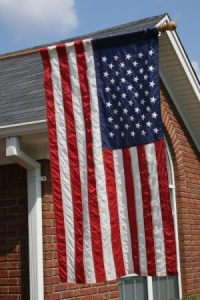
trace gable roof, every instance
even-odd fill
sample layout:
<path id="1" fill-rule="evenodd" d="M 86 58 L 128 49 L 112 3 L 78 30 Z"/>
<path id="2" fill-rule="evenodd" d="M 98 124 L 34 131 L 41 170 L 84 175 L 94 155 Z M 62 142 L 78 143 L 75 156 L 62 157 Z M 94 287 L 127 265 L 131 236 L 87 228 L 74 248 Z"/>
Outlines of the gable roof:
<path id="1" fill-rule="evenodd" d="M 44 72 L 41 58 L 39 54 L 2 61 L 0 63 L 0 138 L 12 135 L 19 135 L 47 131 L 45 95 L 44 89 L 43 76 Z M 185 124 L 200 152 L 200 84 L 191 64 L 176 32 L 167 32 L 159 37 L 159 70 L 160 76 L 166 87 Z M 50 44 L 50 45 L 69 42 L 76 40 L 109 35 L 137 30 L 155 26 L 170 20 L 168 14 L 164 14 L 118 26 L 112 28 Z M 27 50 L 33 50 L 40 47 L 35 47 Z M 42 47 L 50 46 L 48 45 L 39 46 Z"/>
<path id="2" fill-rule="evenodd" d="M 33 55 L 0 62 L 0 127 L 2 126 L 18 124 L 22 123 L 40 121 L 46 119 L 46 109 L 45 100 L 44 81 L 43 77 L 44 75 L 43 66 L 40 54 Z M 65 43 L 88 38 L 97 37 L 115 34 L 117 33 L 128 32 L 136 30 L 155 26 L 165 15 L 158 16 L 137 21 L 100 31 L 86 35 L 76 37 L 61 41 L 53 44 Z M 49 46 L 50 45 L 43 45 L 37 48 Z M 35 48 L 27 49 L 28 50 L 32 50 Z"/>

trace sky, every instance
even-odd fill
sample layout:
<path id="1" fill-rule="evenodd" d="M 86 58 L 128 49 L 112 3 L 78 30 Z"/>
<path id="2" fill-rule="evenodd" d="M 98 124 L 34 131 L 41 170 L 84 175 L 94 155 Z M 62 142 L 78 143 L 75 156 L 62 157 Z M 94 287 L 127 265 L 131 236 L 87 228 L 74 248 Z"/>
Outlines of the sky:
<path id="1" fill-rule="evenodd" d="M 164 13 L 168 13 L 171 19 L 177 22 L 177 32 L 189 58 L 200 80 L 200 0 L 130 0 L 0 0 L 0 54 L 2 54 L 48 43 L 54 43 L 60 40 L 85 34 L 115 26 L 148 17 L 159 15 Z"/>

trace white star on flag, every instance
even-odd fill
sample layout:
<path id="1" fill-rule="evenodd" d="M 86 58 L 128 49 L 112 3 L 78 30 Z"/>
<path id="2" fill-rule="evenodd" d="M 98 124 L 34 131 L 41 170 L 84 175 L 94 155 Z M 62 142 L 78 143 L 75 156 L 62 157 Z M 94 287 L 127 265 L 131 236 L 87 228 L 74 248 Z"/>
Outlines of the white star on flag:
<path id="1" fill-rule="evenodd" d="M 152 57 L 153 52 L 154 53 L 151 49 L 149 52 L 150 57 L 151 55 Z"/>
<path id="2" fill-rule="evenodd" d="M 149 71 L 153 72 L 154 69 L 153 66 L 150 66 L 149 69 Z"/>
<path id="3" fill-rule="evenodd" d="M 116 80 L 112 79 L 110 80 L 111 84 L 114 84 L 115 81 Z"/>
<path id="4" fill-rule="evenodd" d="M 142 59 L 143 55 L 141 51 L 138 55 L 138 57 Z"/>
<path id="5" fill-rule="evenodd" d="M 106 107 L 109 107 L 109 109 L 112 104 L 109 102 L 107 104 L 106 102 Z"/>
<path id="6" fill-rule="evenodd" d="M 128 54 L 126 55 L 126 59 L 130 60 L 131 56 L 132 55 Z"/>
<path id="7" fill-rule="evenodd" d="M 136 60 L 134 63 L 133 61 L 133 66 L 136 67 L 137 67 L 138 62 L 137 64 Z"/>
<path id="8" fill-rule="evenodd" d="M 143 129 L 142 132 L 141 132 L 144 137 L 146 133 Z"/>
<path id="9" fill-rule="evenodd" d="M 114 60 L 116 61 L 120 58 L 117 56 L 118 55 L 114 56 Z"/>
<path id="10" fill-rule="evenodd" d="M 156 118 L 157 116 L 156 112 L 152 113 L 152 118 Z"/>
<path id="11" fill-rule="evenodd" d="M 155 131 L 153 132 L 157 134 L 158 133 L 158 129 L 156 128 L 152 129 Z"/>
<path id="12" fill-rule="evenodd" d="M 155 83 L 152 81 L 153 82 L 149 82 L 150 86 L 150 87 L 154 87 Z"/>
<path id="13" fill-rule="evenodd" d="M 131 99 L 129 102 L 130 107 L 131 106 L 133 105 L 133 101 Z"/>
<path id="14" fill-rule="evenodd" d="M 150 98 L 151 102 L 155 103 L 156 99 L 157 98 L 154 97 Z"/>
<path id="15" fill-rule="evenodd" d="M 152 123 L 149 121 L 146 123 L 147 127 L 151 127 Z"/>
<path id="16" fill-rule="evenodd" d="M 135 136 L 135 132 L 133 130 L 131 133 L 131 136 L 135 137 L 133 136 Z"/>
<path id="17" fill-rule="evenodd" d="M 135 107 L 135 112 L 138 113 L 139 113 L 140 109 L 137 107 L 136 109 Z"/>

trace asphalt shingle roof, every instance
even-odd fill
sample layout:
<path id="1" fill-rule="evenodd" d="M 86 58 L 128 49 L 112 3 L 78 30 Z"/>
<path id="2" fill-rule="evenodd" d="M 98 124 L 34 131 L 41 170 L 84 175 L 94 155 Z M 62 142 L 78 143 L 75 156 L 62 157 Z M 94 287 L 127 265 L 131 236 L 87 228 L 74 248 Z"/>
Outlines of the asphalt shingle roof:
<path id="1" fill-rule="evenodd" d="M 44 74 L 42 61 L 40 56 L 39 54 L 33 55 L 4 61 L 0 62 L 0 127 L 3 126 L 38 121 L 46 119 L 46 113 L 45 96 L 43 78 Z M 133 22 L 96 32 L 76 37 L 50 44 L 50 45 L 69 42 L 82 39 L 104 36 L 137 30 L 155 26 L 166 14 L 148 18 Z M 48 46 L 49 45 L 43 45 L 25 50 L 32 50 L 36 48 Z"/>

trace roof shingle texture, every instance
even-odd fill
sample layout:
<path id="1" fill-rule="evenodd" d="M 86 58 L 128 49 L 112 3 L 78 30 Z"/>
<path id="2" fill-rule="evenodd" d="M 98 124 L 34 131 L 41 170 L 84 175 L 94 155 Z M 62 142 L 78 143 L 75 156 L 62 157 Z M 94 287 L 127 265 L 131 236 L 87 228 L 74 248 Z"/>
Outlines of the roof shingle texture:
<path id="1" fill-rule="evenodd" d="M 4 126 L 44 120 L 46 119 L 46 108 L 45 99 L 44 82 L 43 78 L 44 74 L 42 61 L 40 56 L 38 53 L 37 55 L 33 55 L 4 61 L 0 62 L 0 127 Z M 154 26 L 167 14 L 165 14 L 129 23 L 104 30 L 81 36 L 72 38 L 51 44 L 51 45 L 70 42 L 72 41 L 95 37 L 106 36 L 120 33 L 133 31 Z M 43 45 L 39 47 L 45 47 L 49 45 Z M 33 48 L 25 50 L 33 50 Z"/>

